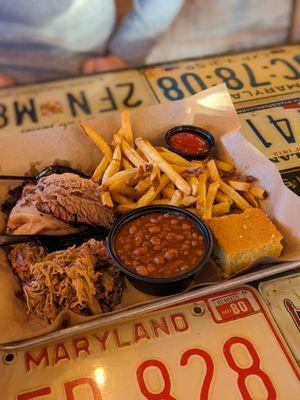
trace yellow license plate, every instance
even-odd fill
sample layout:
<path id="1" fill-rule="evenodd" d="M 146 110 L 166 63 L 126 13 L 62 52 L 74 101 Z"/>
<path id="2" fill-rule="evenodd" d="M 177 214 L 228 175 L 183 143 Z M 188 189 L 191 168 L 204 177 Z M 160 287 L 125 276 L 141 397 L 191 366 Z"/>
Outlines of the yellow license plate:
<path id="1" fill-rule="evenodd" d="M 143 72 L 158 101 L 162 102 L 179 100 L 216 85 L 225 82 L 235 104 L 243 103 L 249 101 L 279 96 L 288 93 L 295 93 L 300 91 L 300 45 L 295 45 L 271 49 L 254 51 L 233 55 L 205 58 L 197 60 L 186 61 L 145 68 Z"/>
<path id="2" fill-rule="evenodd" d="M 45 400 L 143 400 L 223 400 L 300 400 L 299 371 L 297 366 L 265 308 L 261 302 L 257 291 L 247 286 L 231 291 L 198 299 L 170 307 L 118 325 L 104 327 L 94 332 L 63 342 L 51 344 L 14 355 L 3 354 L 0 373 L 1 378 L 1 400 L 28 400 L 32 399 Z"/>
<path id="3" fill-rule="evenodd" d="M 63 124 L 70 124 L 78 120 L 83 120 L 106 113 L 117 112 L 125 108 L 132 109 L 141 106 L 153 105 L 156 101 L 147 84 L 139 72 L 134 70 L 127 71 L 111 72 L 102 74 L 46 83 L 14 88 L 1 91 L 0 106 L 0 136 L 18 131 L 23 133 L 27 131 L 41 129 Z"/>
<path id="4" fill-rule="evenodd" d="M 269 109 L 252 113 L 241 114 L 242 126 L 241 131 L 244 136 L 276 165 L 279 170 L 284 170 L 300 166 L 300 113 L 298 109 L 286 109 L 278 107 L 278 108 Z"/>
<path id="5" fill-rule="evenodd" d="M 259 291 L 268 305 L 268 307 L 272 314 L 280 330 L 284 336 L 298 363 L 300 366 L 300 273 L 278 278 L 259 283 Z"/>

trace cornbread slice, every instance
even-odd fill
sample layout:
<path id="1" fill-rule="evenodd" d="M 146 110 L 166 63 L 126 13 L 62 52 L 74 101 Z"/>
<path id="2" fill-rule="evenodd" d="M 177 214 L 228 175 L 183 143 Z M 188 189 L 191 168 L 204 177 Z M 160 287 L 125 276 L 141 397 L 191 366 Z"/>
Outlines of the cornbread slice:
<path id="1" fill-rule="evenodd" d="M 215 240 L 215 244 L 213 252 L 218 262 L 223 268 L 224 272 L 224 276 L 228 276 L 239 271 L 248 266 L 258 258 L 264 256 L 268 256 L 279 257 L 283 248 L 281 241 L 283 237 L 263 211 L 258 208 L 251 208 L 240 214 L 234 214 L 213 218 L 208 223 Z"/>

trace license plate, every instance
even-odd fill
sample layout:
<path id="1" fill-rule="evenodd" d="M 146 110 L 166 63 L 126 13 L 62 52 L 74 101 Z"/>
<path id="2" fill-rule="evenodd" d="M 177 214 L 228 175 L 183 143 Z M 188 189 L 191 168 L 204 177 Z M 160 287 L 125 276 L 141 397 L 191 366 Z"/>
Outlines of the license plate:
<path id="1" fill-rule="evenodd" d="M 293 275 L 274 279 L 260 283 L 259 290 L 267 304 L 281 332 L 284 336 L 299 365 L 300 365 L 300 273 Z"/>
<path id="2" fill-rule="evenodd" d="M 142 70 L 158 101 L 162 102 L 179 100 L 216 85 L 225 82 L 235 105 L 259 99 L 275 97 L 288 93 L 294 93 L 299 92 L 300 86 L 299 80 L 300 76 L 300 45 L 265 50 L 261 50 L 238 54 L 207 58 L 196 60 L 178 62 L 171 64 L 146 68 Z"/>
<path id="3" fill-rule="evenodd" d="M 273 324 L 256 291 L 248 286 L 224 293 L 201 298 L 161 310 L 121 324 L 106 327 L 80 337 L 15 354 L 4 354 L 2 358 L 1 375 L 1 399 L 6 400 L 54 399 L 65 400 L 110 400 L 114 399 L 185 400 L 241 400 L 300 400 L 299 371 L 280 335 Z"/>
<path id="4" fill-rule="evenodd" d="M 1 92 L 0 107 L 0 136 L 18 131 L 23 132 L 51 127 L 55 125 L 70 124 L 77 120 L 83 120 L 106 113 L 111 113 L 126 108 L 132 109 L 141 106 L 147 106 L 156 103 L 153 95 L 144 79 L 138 71 L 132 70 L 127 70 L 77 78 L 61 81 L 52 82 L 8 89 Z"/>
<path id="5" fill-rule="evenodd" d="M 278 107 L 261 112 L 249 113 L 240 115 L 242 124 L 241 132 L 245 138 L 249 141 L 271 160 L 279 170 L 283 170 L 292 168 L 299 167 L 300 163 L 300 113 L 298 109 L 286 109 Z"/>

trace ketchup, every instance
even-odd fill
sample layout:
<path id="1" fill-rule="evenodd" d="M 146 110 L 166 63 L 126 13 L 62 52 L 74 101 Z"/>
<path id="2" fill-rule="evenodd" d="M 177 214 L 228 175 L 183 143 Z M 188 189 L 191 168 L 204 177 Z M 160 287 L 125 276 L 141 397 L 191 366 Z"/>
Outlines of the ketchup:
<path id="1" fill-rule="evenodd" d="M 210 144 L 206 139 L 199 136 L 193 133 L 185 132 L 174 133 L 174 134 L 170 136 L 169 140 L 169 144 L 171 145 L 173 149 L 182 153 L 194 155 L 202 154 L 208 152 L 210 148 Z"/>

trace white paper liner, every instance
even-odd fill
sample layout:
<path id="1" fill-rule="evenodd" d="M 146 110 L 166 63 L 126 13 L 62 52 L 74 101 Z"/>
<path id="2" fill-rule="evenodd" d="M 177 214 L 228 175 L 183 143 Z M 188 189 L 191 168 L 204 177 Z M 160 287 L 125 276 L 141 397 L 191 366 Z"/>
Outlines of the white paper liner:
<path id="1" fill-rule="evenodd" d="M 188 124 L 200 126 L 212 132 L 217 139 L 218 155 L 225 159 L 233 159 L 236 166 L 243 173 L 252 175 L 258 178 L 257 185 L 265 188 L 270 195 L 263 203 L 263 208 L 276 224 L 284 235 L 284 253 L 279 261 L 292 260 L 300 260 L 300 199 L 283 184 L 280 174 L 274 165 L 239 133 L 240 122 L 225 86 L 222 84 L 195 95 L 185 100 L 132 110 L 132 123 L 135 136 L 142 136 L 149 139 L 156 144 L 164 144 L 164 132 L 177 125 Z M 76 124 L 66 127 L 57 127 L 45 130 L 7 136 L 1 139 L 0 170 L 2 174 L 12 175 L 33 174 L 54 163 L 68 165 L 87 173 L 94 169 L 102 157 L 95 145 L 82 133 Z M 27 314 L 26 305 L 20 298 L 21 288 L 17 278 L 12 272 L 5 258 L 5 254 L 1 249 L 0 254 L 0 343 L 6 343 L 30 338 L 99 317 L 83 317 L 67 311 L 61 313 L 51 326 L 46 325 L 32 316 Z M 120 127 L 120 118 L 115 113 L 90 120 L 89 124 L 109 140 Z M 121 303 L 115 311 L 156 299 L 138 291 L 128 284 Z M 215 283 L 221 279 L 220 271 L 211 260 L 196 278 L 192 286 Z M 8 188 L 16 186 L 15 182 L 2 181 L 0 185 L 0 201 L 4 202 Z M 258 260 L 255 264 L 277 261 L 266 257 Z M 0 228 L 4 225 L 0 217 Z"/>

